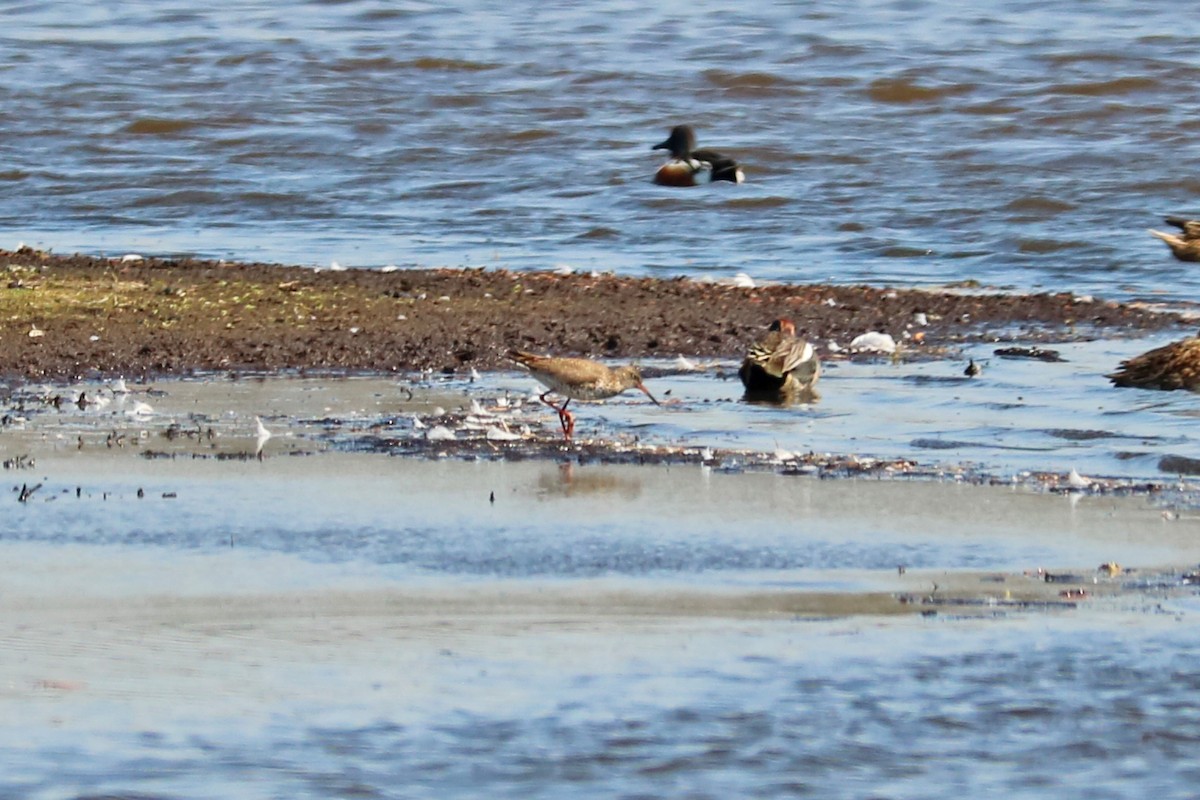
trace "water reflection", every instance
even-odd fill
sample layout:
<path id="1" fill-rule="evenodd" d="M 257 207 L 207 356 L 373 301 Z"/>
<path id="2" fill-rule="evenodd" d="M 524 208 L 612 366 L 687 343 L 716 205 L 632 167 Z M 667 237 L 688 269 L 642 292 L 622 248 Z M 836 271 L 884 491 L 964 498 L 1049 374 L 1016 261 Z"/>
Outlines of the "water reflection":
<path id="1" fill-rule="evenodd" d="M 753 405 L 763 405 L 781 407 L 814 405 L 820 402 L 822 396 L 815 388 L 806 388 L 794 392 L 764 391 L 747 390 L 743 395 L 743 402 Z"/>
<path id="2" fill-rule="evenodd" d="M 613 495 L 620 499 L 631 500 L 640 497 L 643 491 L 642 481 L 634 473 L 613 471 L 601 466 L 583 466 L 571 461 L 541 470 L 536 483 L 538 498 L 543 499 L 601 495 Z"/>

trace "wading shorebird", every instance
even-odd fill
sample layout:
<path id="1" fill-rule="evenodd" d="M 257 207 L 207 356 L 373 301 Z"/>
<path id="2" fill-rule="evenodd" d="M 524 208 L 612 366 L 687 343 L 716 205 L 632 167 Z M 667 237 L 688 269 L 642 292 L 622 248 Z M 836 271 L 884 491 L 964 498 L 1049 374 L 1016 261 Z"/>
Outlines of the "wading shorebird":
<path id="1" fill-rule="evenodd" d="M 768 336 L 752 346 L 739 370 L 739 374 L 748 396 L 781 398 L 812 392 L 821 372 L 820 362 L 812 345 L 803 339 L 797 337 L 794 322 L 785 318 L 770 323 Z"/>
<path id="2" fill-rule="evenodd" d="M 612 368 L 588 359 L 544 356 L 512 349 L 508 354 L 511 359 L 526 367 L 537 380 L 548 388 L 539 398 L 557 412 L 565 439 L 571 440 L 574 428 L 574 414 L 566 409 L 571 400 L 592 401 L 607 399 L 632 388 L 640 389 L 656 405 L 660 405 L 643 383 L 638 366 L 626 365 Z M 546 397 L 553 392 L 566 398 L 560 407 Z"/>
<path id="3" fill-rule="evenodd" d="M 1166 243 L 1177 260 L 1188 262 L 1200 262 L 1200 220 L 1193 220 L 1176 216 L 1170 216 L 1163 219 L 1167 223 L 1176 227 L 1181 231 L 1182 235 L 1157 231 L 1152 229 L 1148 232 Z"/>
<path id="4" fill-rule="evenodd" d="M 695 131 L 688 125 L 675 126 L 666 140 L 652 147 L 653 150 L 664 149 L 671 151 L 671 159 L 656 172 L 654 182 L 666 186 L 694 186 L 700 183 L 723 181 L 741 183 L 744 179 L 743 171 L 734 159 L 709 149 L 696 149 Z"/>
<path id="5" fill-rule="evenodd" d="M 1154 349 L 1130 359 L 1121 362 L 1117 371 L 1106 376 L 1115 386 L 1165 390 L 1180 390 L 1200 391 L 1200 337 L 1193 337 Z"/>

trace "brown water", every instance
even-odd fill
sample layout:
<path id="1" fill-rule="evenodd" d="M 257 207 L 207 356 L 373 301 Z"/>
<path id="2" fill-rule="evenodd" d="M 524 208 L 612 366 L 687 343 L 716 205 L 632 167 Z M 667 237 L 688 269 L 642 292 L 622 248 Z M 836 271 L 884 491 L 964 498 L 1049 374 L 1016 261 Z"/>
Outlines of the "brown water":
<path id="1" fill-rule="evenodd" d="M 819 4 L 619 3 L 518 6 L 481 0 L 453 5 L 361 2 L 243 3 L 236 10 L 169 1 L 113 4 L 4 3 L 0 48 L 1 234 L 60 251 L 194 253 L 314 264 L 559 266 L 657 274 L 750 274 L 753 278 L 914 283 L 962 280 L 1120 295 L 1160 292 L 1194 300 L 1197 279 L 1144 232 L 1164 212 L 1196 210 L 1197 179 L 1186 168 L 1200 156 L 1194 94 L 1200 25 L 1165 0 L 1063 6 L 1008 0 L 980 7 L 888 0 Z M 743 160 L 750 182 L 681 192 L 648 183 L 661 155 L 648 149 L 680 120 L 696 124 L 700 139 Z"/>

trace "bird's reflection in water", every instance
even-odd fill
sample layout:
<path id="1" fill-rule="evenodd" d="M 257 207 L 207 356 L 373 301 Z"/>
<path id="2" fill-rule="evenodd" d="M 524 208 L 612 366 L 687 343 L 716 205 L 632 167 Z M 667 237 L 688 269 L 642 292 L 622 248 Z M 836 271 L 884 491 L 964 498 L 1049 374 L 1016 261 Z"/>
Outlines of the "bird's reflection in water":
<path id="1" fill-rule="evenodd" d="M 819 403 L 821 394 L 811 387 L 802 390 L 790 392 L 768 391 L 746 391 L 742 399 L 745 403 L 757 405 L 768 405 L 780 407 L 807 405 L 813 405 Z"/>
<path id="2" fill-rule="evenodd" d="M 554 470 L 544 470 L 538 475 L 537 486 L 538 494 L 542 497 L 563 497 L 612 494 L 631 499 L 640 496 L 643 490 L 642 481 L 628 475 L 621 474 L 612 468 L 582 466 L 571 462 L 558 465 Z"/>

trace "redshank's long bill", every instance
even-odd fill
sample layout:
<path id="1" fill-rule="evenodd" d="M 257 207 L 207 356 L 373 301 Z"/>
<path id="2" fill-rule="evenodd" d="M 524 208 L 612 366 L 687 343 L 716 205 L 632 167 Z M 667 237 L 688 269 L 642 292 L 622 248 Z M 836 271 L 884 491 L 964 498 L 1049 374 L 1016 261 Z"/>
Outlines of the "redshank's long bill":
<path id="1" fill-rule="evenodd" d="M 540 395 L 540 400 L 557 411 L 565 439 L 571 440 L 574 428 L 574 414 L 566 409 L 571 400 L 592 401 L 610 398 L 632 388 L 640 389 L 655 405 L 661 405 L 643 384 L 639 368 L 629 364 L 612 368 L 588 359 L 544 356 L 513 349 L 508 356 L 527 368 L 538 381 L 547 387 L 547 391 Z M 547 398 L 552 392 L 566 398 L 560 407 Z"/>

